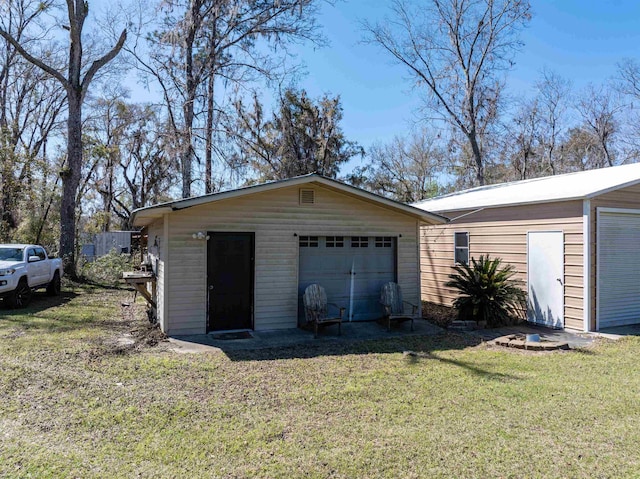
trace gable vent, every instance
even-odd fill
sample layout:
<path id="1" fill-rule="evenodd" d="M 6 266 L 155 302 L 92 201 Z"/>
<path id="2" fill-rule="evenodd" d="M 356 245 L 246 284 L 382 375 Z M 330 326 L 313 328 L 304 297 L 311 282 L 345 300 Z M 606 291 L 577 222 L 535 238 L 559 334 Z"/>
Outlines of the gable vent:
<path id="1" fill-rule="evenodd" d="M 311 189 L 300 189 L 300 192 L 299 201 L 301 205 L 311 205 L 315 204 L 315 190 Z"/>

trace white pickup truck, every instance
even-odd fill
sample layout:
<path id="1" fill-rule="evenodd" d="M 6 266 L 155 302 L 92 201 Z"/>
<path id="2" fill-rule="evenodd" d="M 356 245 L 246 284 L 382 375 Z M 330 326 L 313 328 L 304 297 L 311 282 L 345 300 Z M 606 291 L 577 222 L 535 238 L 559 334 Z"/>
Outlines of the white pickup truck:
<path id="1" fill-rule="evenodd" d="M 5 304 L 12 308 L 20 308 L 25 307 L 29 304 L 33 290 L 46 287 L 48 294 L 54 296 L 60 294 L 63 269 L 61 259 L 50 259 L 42 246 L 25 244 L 0 244 L 0 297 L 4 298 Z"/>

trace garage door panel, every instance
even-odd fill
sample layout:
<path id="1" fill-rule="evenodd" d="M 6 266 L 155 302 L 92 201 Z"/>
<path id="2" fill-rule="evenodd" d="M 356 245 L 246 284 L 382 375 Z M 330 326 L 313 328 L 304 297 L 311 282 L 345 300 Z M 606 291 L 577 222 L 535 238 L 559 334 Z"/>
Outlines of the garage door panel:
<path id="1" fill-rule="evenodd" d="M 318 237 L 317 247 L 302 246 L 307 242 L 302 239 L 299 254 L 299 319 L 304 318 L 302 296 L 306 287 L 310 284 L 317 283 L 323 286 L 327 293 L 328 301 L 346 309 L 346 318 L 349 317 L 350 302 L 353 308 L 352 320 L 373 320 L 382 316 L 379 301 L 380 289 L 384 283 L 396 280 L 395 239 L 388 237 L 376 244 L 376 237 L 353 237 L 342 237 L 342 247 L 336 247 L 335 237 Z M 351 273 L 352 267 L 355 273 L 353 277 L 353 297 L 351 297 L 352 289 Z"/>
<path id="2" fill-rule="evenodd" d="M 597 302 L 599 327 L 602 328 L 640 323 L 640 254 L 638 246 L 640 242 L 640 214 L 635 214 L 624 212 L 598 211 L 597 254 Z"/>

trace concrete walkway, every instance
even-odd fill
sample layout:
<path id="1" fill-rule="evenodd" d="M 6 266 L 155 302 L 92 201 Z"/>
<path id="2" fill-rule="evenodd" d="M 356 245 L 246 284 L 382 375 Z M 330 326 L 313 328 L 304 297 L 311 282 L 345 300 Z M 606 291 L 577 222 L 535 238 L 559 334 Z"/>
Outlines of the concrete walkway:
<path id="1" fill-rule="evenodd" d="M 180 353 L 193 353 L 211 351 L 241 351 L 293 347 L 308 345 L 319 346 L 351 343 L 357 341 L 388 339 L 411 336 L 440 335 L 444 330 L 425 320 L 418 320 L 414 322 L 414 330 L 412 333 L 409 322 L 393 326 L 390 332 L 383 326 L 376 322 L 346 322 L 342 324 L 342 334 L 338 336 L 338 326 L 329 326 L 322 329 L 315 340 L 311 331 L 305 331 L 297 328 L 293 329 L 266 331 L 252 331 L 249 339 L 215 339 L 212 334 L 176 336 L 169 339 L 173 350 Z"/>

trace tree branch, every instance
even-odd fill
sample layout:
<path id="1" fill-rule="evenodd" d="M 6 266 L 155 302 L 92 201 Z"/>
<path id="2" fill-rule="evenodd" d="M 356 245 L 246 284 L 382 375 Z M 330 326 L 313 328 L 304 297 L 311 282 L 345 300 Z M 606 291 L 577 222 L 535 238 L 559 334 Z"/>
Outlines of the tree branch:
<path id="1" fill-rule="evenodd" d="M 28 53 L 13 36 L 8 33 L 4 29 L 0 28 L 0 35 L 6 40 L 28 61 L 55 78 L 63 85 L 65 89 L 70 89 L 70 82 L 58 71 L 37 58 Z"/>
<path id="2" fill-rule="evenodd" d="M 122 32 L 116 45 L 105 55 L 92 63 L 81 83 L 82 94 L 81 98 L 84 99 L 88 87 L 97 71 L 115 58 L 122 48 L 127 36 L 127 31 L 125 28 Z"/>

